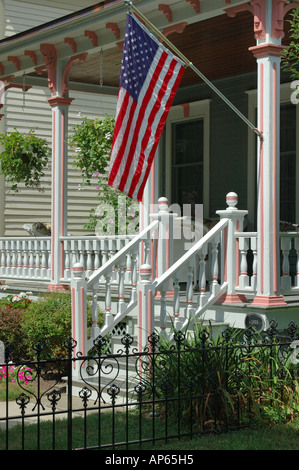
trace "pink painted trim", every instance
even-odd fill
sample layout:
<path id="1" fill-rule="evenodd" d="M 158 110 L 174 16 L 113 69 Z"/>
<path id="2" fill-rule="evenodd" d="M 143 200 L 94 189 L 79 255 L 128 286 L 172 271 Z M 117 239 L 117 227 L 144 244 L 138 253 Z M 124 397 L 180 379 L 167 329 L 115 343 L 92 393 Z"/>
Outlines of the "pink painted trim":
<path id="1" fill-rule="evenodd" d="M 264 189 L 263 180 L 264 176 L 263 167 L 263 142 L 264 141 L 260 140 L 260 234 L 261 244 L 260 248 L 261 250 L 260 259 L 261 267 L 260 265 L 261 280 L 260 285 L 261 293 L 263 293 L 264 287 L 264 207 L 263 200 L 264 196 L 263 195 Z M 260 127 L 262 134 L 264 129 L 264 66 L 263 62 L 260 66 Z"/>
<path id="2" fill-rule="evenodd" d="M 270 296 L 256 295 L 251 305 L 262 306 L 266 307 L 279 306 L 284 306 L 288 304 L 285 301 L 283 296 Z"/>
<path id="3" fill-rule="evenodd" d="M 76 331 L 75 314 L 75 289 L 73 286 L 71 294 L 72 300 L 72 335 L 75 340 L 76 337 Z M 73 353 L 73 357 L 75 357 L 76 351 L 74 347 Z M 73 368 L 77 367 L 76 366 L 76 363 L 74 361 Z"/>
<path id="4" fill-rule="evenodd" d="M 225 227 L 224 232 L 224 280 L 226 283 L 227 279 L 227 234 L 228 230 L 227 227 Z"/>
<path id="5" fill-rule="evenodd" d="M 277 276 L 277 218 L 277 133 L 277 75 L 276 62 L 273 65 L 273 138 L 273 201 L 272 211 L 273 225 L 273 289 L 276 294 L 278 293 Z"/>
<path id="6" fill-rule="evenodd" d="M 141 353 L 142 349 L 142 326 L 143 328 L 142 321 L 142 292 L 140 289 L 138 292 L 138 301 L 139 305 L 138 318 L 138 326 L 139 326 L 138 330 L 138 334 L 139 350 Z"/>
<path id="7" fill-rule="evenodd" d="M 152 290 L 149 290 L 148 293 L 148 334 L 152 334 L 153 333 L 152 316 Z"/>
<path id="8" fill-rule="evenodd" d="M 81 333 L 81 338 L 82 354 L 85 354 L 85 328 L 84 301 L 85 292 L 83 286 L 81 286 L 80 291 L 80 313 Z"/>
<path id="9" fill-rule="evenodd" d="M 222 302 L 225 304 L 244 303 L 248 302 L 246 296 L 241 294 L 228 294 L 225 296 L 225 300 Z"/>
<path id="10" fill-rule="evenodd" d="M 255 58 L 261 58 L 271 56 L 281 57 L 283 54 L 284 50 L 286 46 L 271 44 L 261 44 L 263 45 L 254 46 L 249 48 L 249 49 L 253 54 Z"/>
<path id="11" fill-rule="evenodd" d="M 52 271 L 52 280 L 54 280 L 54 266 L 55 262 L 54 245 L 55 222 L 55 190 L 54 192 L 55 184 L 55 171 L 56 157 L 55 159 L 56 153 L 55 143 L 56 137 L 56 113 L 54 109 L 52 116 L 53 137 L 52 142 L 52 154 L 53 156 L 52 161 L 53 159 L 52 168 L 52 202 L 52 255 L 52 267 L 51 265 Z"/>
<path id="12" fill-rule="evenodd" d="M 237 238 L 236 241 L 236 276 L 235 285 L 238 286 L 239 286 L 240 267 L 240 255 L 239 238 Z M 239 221 L 237 221 L 236 230 L 238 233 L 240 230 L 240 226 Z"/>

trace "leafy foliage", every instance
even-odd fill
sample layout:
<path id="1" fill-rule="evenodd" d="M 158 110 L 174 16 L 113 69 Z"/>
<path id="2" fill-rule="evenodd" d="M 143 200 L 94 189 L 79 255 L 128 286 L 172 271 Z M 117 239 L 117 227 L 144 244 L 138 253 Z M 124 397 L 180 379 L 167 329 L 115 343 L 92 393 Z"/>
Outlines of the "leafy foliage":
<path id="1" fill-rule="evenodd" d="M 293 80 L 299 80 L 299 8 L 298 8 L 292 12 L 291 19 L 289 20 L 290 26 L 290 36 L 291 40 L 289 45 L 286 48 L 283 55 L 282 60 L 283 69 L 289 71 Z M 299 87 L 297 84 L 297 97 L 299 93 Z"/>
<path id="2" fill-rule="evenodd" d="M 76 155 L 74 162 L 74 166 L 81 171 L 83 181 L 79 189 L 84 189 L 84 185 L 91 185 L 92 181 L 97 181 L 96 189 L 97 193 L 98 206 L 91 208 L 88 222 L 85 226 L 86 229 L 95 231 L 97 235 L 115 235 L 129 233 L 134 233 L 137 227 L 136 222 L 138 215 L 138 203 L 136 203 L 122 193 L 108 185 L 108 168 L 114 133 L 115 119 L 107 115 L 102 119 L 89 119 L 84 117 L 81 124 L 74 126 L 70 138 L 70 147 L 75 151 Z"/>
<path id="3" fill-rule="evenodd" d="M 42 190 L 41 185 L 41 178 L 45 175 L 44 171 L 48 163 L 51 154 L 51 150 L 45 139 L 36 136 L 34 131 L 30 130 L 28 134 L 22 134 L 15 129 L 12 133 L 5 133 L 0 135 L 0 142 L 3 146 L 3 150 L 0 156 L 1 172 L 10 184 L 13 191 L 18 192 L 19 183 L 24 183 L 26 187 L 34 189 Z"/>

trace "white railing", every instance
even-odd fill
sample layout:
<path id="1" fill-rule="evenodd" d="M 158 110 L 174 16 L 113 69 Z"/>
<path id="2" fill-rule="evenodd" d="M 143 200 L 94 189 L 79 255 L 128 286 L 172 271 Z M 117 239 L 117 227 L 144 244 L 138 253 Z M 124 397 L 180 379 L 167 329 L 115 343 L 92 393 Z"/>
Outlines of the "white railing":
<path id="1" fill-rule="evenodd" d="M 295 232 L 281 232 L 280 235 L 281 264 L 281 292 L 285 295 L 299 293 L 299 233 Z"/>
<path id="2" fill-rule="evenodd" d="M 119 250 L 102 266 L 87 279 L 85 275 L 84 267 L 79 263 L 74 265 L 72 270 L 73 276 L 71 283 L 72 307 L 72 333 L 77 342 L 77 350 L 86 353 L 93 346 L 93 342 L 99 335 L 103 336 L 108 334 L 119 322 L 135 308 L 137 304 L 138 262 L 140 256 L 147 262 L 156 240 L 156 231 L 160 222 L 157 219 Z M 101 329 L 98 325 L 98 296 L 100 281 L 104 290 L 103 294 L 105 301 L 105 323 Z M 87 320 L 86 315 L 87 295 L 88 291 L 92 293 L 92 326 L 89 339 L 87 337 Z M 127 276 L 127 284 L 130 288 L 128 302 L 126 302 L 125 293 L 125 283 L 126 273 L 130 275 Z M 112 279 L 117 275 L 117 293 L 112 294 Z M 128 258 L 131 262 L 128 268 Z M 117 301 L 112 303 L 116 296 Z"/>
<path id="3" fill-rule="evenodd" d="M 63 280 L 69 282 L 72 276 L 72 268 L 75 264 L 79 263 L 83 266 L 87 279 L 102 266 L 106 263 L 131 240 L 133 239 L 135 235 L 120 235 L 118 236 L 69 236 L 61 237 L 61 241 L 63 241 L 64 251 L 64 273 Z M 129 265 L 130 260 L 126 261 Z M 114 275 L 114 281 L 116 278 Z"/>
<path id="4" fill-rule="evenodd" d="M 195 321 L 221 296 L 226 293 L 228 284 L 224 278 L 224 274 L 219 265 L 219 254 L 221 242 L 223 243 L 224 230 L 228 227 L 229 219 L 224 218 L 216 225 L 200 240 L 179 260 L 172 266 L 161 276 L 153 282 L 154 292 L 160 292 L 161 297 L 160 316 L 160 329 L 165 331 L 167 318 L 166 307 L 166 301 L 169 285 L 173 285 L 173 323 L 176 330 L 184 330 Z M 199 279 L 197 304 L 194 308 L 194 268 L 197 260 L 199 264 Z M 182 270 L 186 270 L 187 276 L 186 291 L 180 297 L 180 287 L 179 283 Z M 208 285 L 206 275 L 208 257 L 211 257 L 210 261 L 211 277 Z M 183 319 L 181 316 L 181 302 L 185 303 Z"/>
<path id="5" fill-rule="evenodd" d="M 50 281 L 51 259 L 51 237 L 45 237 L 38 238 L 30 237 L 22 237 L 6 238 L 2 237 L 0 240 L 0 277 L 6 279 L 42 280 L 46 281 Z"/>

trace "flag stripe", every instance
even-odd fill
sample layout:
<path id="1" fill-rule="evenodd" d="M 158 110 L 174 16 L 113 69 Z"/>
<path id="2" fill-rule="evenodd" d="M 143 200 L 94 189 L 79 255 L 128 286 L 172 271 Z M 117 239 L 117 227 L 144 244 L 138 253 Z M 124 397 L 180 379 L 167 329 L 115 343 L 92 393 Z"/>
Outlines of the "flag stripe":
<path id="1" fill-rule="evenodd" d="M 155 156 L 156 150 L 159 142 L 159 138 L 161 134 L 167 118 L 168 114 L 170 108 L 184 71 L 184 68 L 181 68 L 175 84 L 173 88 L 166 107 L 158 127 L 159 127 L 158 138 L 157 137 L 154 145 L 148 158 L 148 164 L 146 169 L 145 174 L 142 179 L 140 179 L 139 183 L 132 194 L 131 198 L 132 197 L 137 200 L 141 201 L 144 190 L 145 185 L 147 181 L 153 160 Z M 135 192 L 135 197 L 133 196 Z"/>
<path id="2" fill-rule="evenodd" d="M 117 104 L 116 119 L 112 148 L 108 184 L 118 189 L 136 200 L 141 201 L 152 163 L 166 119 L 185 67 L 182 61 L 173 55 L 154 37 L 147 30 L 132 14 L 128 14 L 123 53 L 119 92 Z"/>
<path id="3" fill-rule="evenodd" d="M 136 116 L 136 123 L 132 129 L 134 133 L 131 140 L 133 145 L 128 149 L 129 153 L 127 157 L 127 162 L 126 166 L 125 171 L 119 185 L 119 190 L 123 191 L 125 184 L 127 180 L 138 141 L 138 137 L 140 132 L 141 125 L 143 124 L 146 110 L 155 89 L 155 86 L 158 80 L 164 65 L 167 58 L 167 53 L 163 52 L 161 57 L 156 68 L 149 86 L 141 103 L 140 109 L 137 110 Z M 142 147 L 141 150 L 142 153 Z"/>
<path id="4" fill-rule="evenodd" d="M 144 150 L 143 150 L 142 146 L 143 138 L 149 126 L 149 121 L 152 109 L 154 105 L 155 101 L 152 99 L 149 104 L 146 110 L 146 114 L 143 123 L 143 125 L 137 137 L 138 141 L 133 162 L 130 173 L 128 176 L 127 185 L 122 189 L 127 195 L 130 188 L 131 182 L 137 169 L 138 163 L 140 156 Z M 165 65 L 160 75 L 159 79 L 153 92 L 153 96 L 156 100 L 160 90 L 161 86 L 164 82 L 164 79 L 166 75 L 168 67 L 171 60 L 168 56 L 166 63 L 166 67 Z M 152 133 L 150 145 L 149 143 L 148 146 L 149 147 L 153 144 L 155 136 L 154 137 L 154 130 Z M 131 126 L 134 128 L 134 125 Z M 159 112 L 161 111 L 159 108 Z"/>
<path id="5" fill-rule="evenodd" d="M 161 108 L 162 102 L 161 104 L 162 99 L 167 91 L 167 87 L 170 80 L 173 74 L 174 69 L 176 65 L 176 61 L 172 60 L 169 68 L 163 82 L 158 94 L 157 99 L 152 109 L 151 113 L 149 117 L 148 124 L 142 141 L 141 148 L 141 152 L 139 156 L 138 163 L 136 170 L 134 174 L 132 182 L 129 189 L 128 194 L 131 198 L 140 177 L 142 173 L 142 169 L 144 165 L 145 157 L 145 153 L 150 137 L 152 133 L 152 126 L 157 114 Z M 160 136 L 156 134 L 155 136 L 155 140 L 159 139 Z"/>

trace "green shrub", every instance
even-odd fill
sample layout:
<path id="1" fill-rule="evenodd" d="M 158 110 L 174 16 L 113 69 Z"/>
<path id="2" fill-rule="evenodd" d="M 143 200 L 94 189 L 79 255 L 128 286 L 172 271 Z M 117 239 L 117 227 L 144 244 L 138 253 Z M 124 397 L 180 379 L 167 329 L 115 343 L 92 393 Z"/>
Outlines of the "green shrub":
<path id="1" fill-rule="evenodd" d="M 26 349 L 24 342 L 24 335 L 23 331 L 22 324 L 24 320 L 24 308 L 18 308 L 20 307 L 13 308 L 7 305 L 0 308 L 0 340 L 4 343 L 9 343 L 11 352 L 10 359 L 16 359 L 24 357 Z"/>
<path id="2" fill-rule="evenodd" d="M 32 353 L 35 344 L 40 341 L 45 342 L 47 355 L 53 358 L 65 355 L 64 342 L 72 335 L 71 326 L 71 297 L 70 293 L 53 293 L 46 294 L 38 300 L 32 303 L 24 312 L 24 319 L 22 325 L 23 332 L 26 337 L 26 346 L 28 354 Z M 91 307 L 88 302 L 87 308 L 88 326 L 91 327 Z M 100 321 L 102 324 L 102 317 L 100 317 Z"/>

